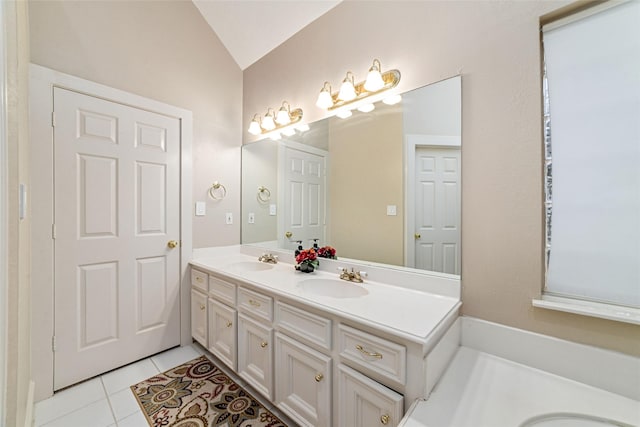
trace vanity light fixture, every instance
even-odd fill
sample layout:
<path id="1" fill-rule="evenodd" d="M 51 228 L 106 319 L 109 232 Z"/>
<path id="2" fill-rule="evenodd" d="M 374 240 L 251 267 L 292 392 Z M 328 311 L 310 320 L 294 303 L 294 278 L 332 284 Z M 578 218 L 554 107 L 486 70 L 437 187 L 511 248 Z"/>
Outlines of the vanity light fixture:
<path id="1" fill-rule="evenodd" d="M 396 70 L 381 71 L 381 65 L 379 59 L 374 59 L 373 64 L 370 68 L 366 81 L 355 84 L 354 74 L 350 70 L 343 81 L 338 93 L 331 94 L 331 85 L 327 82 L 325 82 L 318 97 L 316 104 L 319 107 L 330 111 L 336 110 L 349 104 L 361 101 L 368 97 L 376 95 L 374 101 L 367 102 L 370 104 L 381 99 L 380 94 L 397 86 L 401 77 L 400 71 Z"/>
<path id="2" fill-rule="evenodd" d="M 291 127 L 291 131 L 295 132 L 292 125 L 299 123 L 302 120 L 303 112 L 300 108 L 292 110 L 290 105 L 287 101 L 283 101 L 282 105 L 276 114 L 273 108 L 268 108 L 263 118 L 257 114 L 254 115 L 247 131 L 253 135 L 267 134 L 273 131 L 282 131 L 287 128 Z"/>

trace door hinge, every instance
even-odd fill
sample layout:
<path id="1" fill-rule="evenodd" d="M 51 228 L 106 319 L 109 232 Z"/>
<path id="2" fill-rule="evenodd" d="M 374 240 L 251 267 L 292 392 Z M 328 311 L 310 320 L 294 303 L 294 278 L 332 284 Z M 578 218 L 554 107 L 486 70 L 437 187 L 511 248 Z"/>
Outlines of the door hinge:
<path id="1" fill-rule="evenodd" d="M 52 112 L 51 115 L 51 126 L 54 127 L 56 126 L 55 113 L 56 112 Z"/>
<path id="2" fill-rule="evenodd" d="M 52 351 L 55 352 L 56 352 L 57 348 L 56 350 L 56 336 L 54 336 L 56 335 L 52 336 Z"/>
<path id="3" fill-rule="evenodd" d="M 56 225 L 54 224 L 52 224 L 52 229 L 51 231 L 52 235 L 52 239 L 56 239 Z"/>

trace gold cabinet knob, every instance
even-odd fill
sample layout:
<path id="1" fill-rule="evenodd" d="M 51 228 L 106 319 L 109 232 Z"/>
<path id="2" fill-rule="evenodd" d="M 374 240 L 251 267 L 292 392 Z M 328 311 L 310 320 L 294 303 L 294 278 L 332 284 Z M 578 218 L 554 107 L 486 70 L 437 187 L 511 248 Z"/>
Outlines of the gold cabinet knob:
<path id="1" fill-rule="evenodd" d="M 291 238 L 293 235 L 293 233 L 289 231 L 288 230 L 285 234 L 286 239 L 287 238 Z"/>
<path id="2" fill-rule="evenodd" d="M 196 281 L 200 283 L 204 282 L 203 281 L 203 278 L 201 277 L 196 277 Z"/>
<path id="3" fill-rule="evenodd" d="M 267 347 L 268 343 L 266 341 L 262 341 L 264 342 L 261 342 L 260 346 L 263 348 Z"/>
<path id="4" fill-rule="evenodd" d="M 200 310 L 205 310 L 205 305 L 201 304 L 200 305 Z"/>
<path id="5" fill-rule="evenodd" d="M 179 245 L 178 241 L 174 240 L 170 240 L 169 242 L 168 240 L 167 246 L 172 249 L 175 248 Z"/>
<path id="6" fill-rule="evenodd" d="M 320 382 L 324 377 L 322 373 L 318 373 L 315 377 L 315 381 L 318 382 Z"/>
<path id="7" fill-rule="evenodd" d="M 419 239 L 421 238 L 421 234 L 419 233 L 415 233 L 414 236 L 415 239 Z"/>
<path id="8" fill-rule="evenodd" d="M 387 425 L 388 424 L 390 420 L 390 416 L 387 414 L 385 414 L 380 417 L 380 420 L 383 425 Z"/>
<path id="9" fill-rule="evenodd" d="M 233 323 L 230 321 L 228 321 L 226 325 L 228 329 L 229 328 L 232 327 Z"/>

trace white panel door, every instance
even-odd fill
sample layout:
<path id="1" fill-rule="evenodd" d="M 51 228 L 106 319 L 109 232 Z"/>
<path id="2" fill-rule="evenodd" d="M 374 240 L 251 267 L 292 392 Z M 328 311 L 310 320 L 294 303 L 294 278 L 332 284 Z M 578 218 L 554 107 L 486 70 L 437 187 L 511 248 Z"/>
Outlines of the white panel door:
<path id="1" fill-rule="evenodd" d="M 179 241 L 180 120 L 59 88 L 54 88 L 54 177 L 55 323 L 54 388 L 59 389 L 179 344 L 180 340 L 179 295 L 179 249 L 168 247 L 168 240 Z"/>
<path id="2" fill-rule="evenodd" d="M 415 158 L 415 205 L 416 209 L 415 218 L 415 268 L 454 274 L 460 274 L 460 201 L 461 197 L 460 182 L 460 148 L 441 148 L 417 147 Z"/>
<path id="3" fill-rule="evenodd" d="M 284 160 L 284 231 L 292 234 L 278 237 L 283 241 L 282 247 L 294 249 L 298 246 L 287 242 L 302 241 L 305 248 L 313 246 L 313 239 L 318 239 L 321 245 L 325 240 L 326 184 L 325 180 L 326 168 L 326 156 L 310 152 L 286 145 Z"/>

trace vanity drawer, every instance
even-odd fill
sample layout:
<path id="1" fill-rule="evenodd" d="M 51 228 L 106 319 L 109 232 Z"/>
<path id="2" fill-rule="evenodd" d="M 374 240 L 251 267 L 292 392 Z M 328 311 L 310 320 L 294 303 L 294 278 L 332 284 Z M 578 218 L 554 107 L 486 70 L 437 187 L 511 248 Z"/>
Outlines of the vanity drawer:
<path id="1" fill-rule="evenodd" d="M 403 385 L 406 383 L 406 349 L 405 347 L 379 337 L 341 324 L 338 333 L 338 348 L 340 356 L 345 360 L 351 362 L 362 369 L 373 374 L 382 376 Z"/>
<path id="2" fill-rule="evenodd" d="M 196 288 L 199 289 L 205 293 L 207 293 L 208 274 L 201 271 L 197 270 L 192 267 L 191 270 L 191 285 Z"/>
<path id="3" fill-rule="evenodd" d="M 259 318 L 261 318 L 270 322 L 273 320 L 273 300 L 271 297 L 240 287 L 238 290 L 238 307 L 241 311 Z"/>
<path id="4" fill-rule="evenodd" d="M 230 306 L 235 306 L 236 302 L 236 285 L 217 278 L 210 275 L 208 280 L 209 286 L 209 295 L 213 298 Z"/>
<path id="5" fill-rule="evenodd" d="M 285 331 L 294 337 L 301 340 L 318 346 L 323 349 L 330 351 L 332 346 L 332 320 L 319 316 L 281 302 L 277 302 L 275 308 L 275 316 L 276 322 L 280 330 Z"/>

